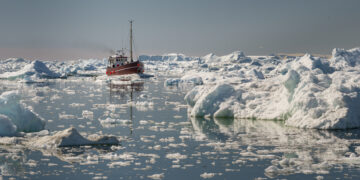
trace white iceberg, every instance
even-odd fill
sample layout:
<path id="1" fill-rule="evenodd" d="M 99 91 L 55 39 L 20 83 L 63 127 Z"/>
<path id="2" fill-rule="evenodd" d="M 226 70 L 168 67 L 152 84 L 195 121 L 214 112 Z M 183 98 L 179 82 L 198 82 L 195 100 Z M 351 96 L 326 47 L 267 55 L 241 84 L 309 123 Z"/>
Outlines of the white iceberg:
<path id="1" fill-rule="evenodd" d="M 341 49 L 337 48 L 334 48 L 332 52 L 332 57 L 330 60 L 331 65 L 337 69 L 337 70 L 341 70 L 345 69 L 349 67 L 354 67 L 359 65 L 360 63 L 360 48 L 355 48 L 348 50 Z"/>
<path id="2" fill-rule="evenodd" d="M 35 141 L 29 141 L 29 146 L 48 149 L 49 148 L 64 147 L 75 146 L 96 145 L 118 145 L 121 143 L 120 142 L 116 137 L 112 136 L 95 136 L 87 138 L 86 138 L 79 134 L 77 130 L 75 128 L 71 127 L 62 131 L 60 131 L 52 135 L 49 135 L 41 137 L 35 137 Z"/>
<path id="3" fill-rule="evenodd" d="M 186 75 L 180 78 L 170 78 L 165 80 L 164 84 L 165 86 L 182 85 L 202 85 L 203 83 L 203 81 L 201 77 L 200 76 Z"/>
<path id="4" fill-rule="evenodd" d="M 60 78 L 61 76 L 60 74 L 50 70 L 43 62 L 39 61 L 35 60 L 37 61 L 34 61 L 29 64 L 23 66 L 20 70 L 12 72 L 5 72 L 1 74 L 0 75 L 0 79 L 11 79 L 9 80 L 16 79 L 21 79 L 25 82 L 36 82 L 44 80 L 42 79 L 56 78 Z"/>
<path id="5" fill-rule="evenodd" d="M 360 72 L 353 70 L 357 66 L 359 49 L 352 49 L 341 53 L 333 53 L 334 57 L 329 61 L 311 56 L 307 54 L 300 58 L 283 62 L 266 78 L 251 72 L 254 72 L 254 68 L 244 69 L 244 78 L 248 77 L 252 74 L 253 77 L 238 83 L 233 83 L 237 80 L 242 80 L 233 76 L 234 81 L 231 83 L 219 79 L 215 81 L 216 86 L 208 85 L 198 86 L 186 94 L 185 100 L 190 106 L 190 116 L 199 117 L 210 116 L 221 117 L 285 120 L 285 125 L 303 128 L 328 129 L 343 129 L 360 127 L 360 111 L 356 110 L 360 108 Z M 222 76 L 219 72 L 217 76 Z M 334 50 L 336 52 L 340 50 Z"/>
<path id="6" fill-rule="evenodd" d="M 16 125 L 14 125 L 10 119 L 6 116 L 0 114 L 0 136 L 15 136 L 17 134 L 16 129 Z"/>
<path id="7" fill-rule="evenodd" d="M 41 118 L 29 108 L 23 104 L 19 103 L 19 97 L 17 91 L 8 91 L 0 94 L 0 108 L 1 122 L 2 120 L 1 129 L 3 130 L 0 134 L 16 135 L 13 133 L 8 133 L 14 131 L 13 124 L 17 132 L 34 132 L 38 131 L 43 130 L 45 125 L 45 121 Z M 13 125 L 9 125 L 9 119 Z"/>

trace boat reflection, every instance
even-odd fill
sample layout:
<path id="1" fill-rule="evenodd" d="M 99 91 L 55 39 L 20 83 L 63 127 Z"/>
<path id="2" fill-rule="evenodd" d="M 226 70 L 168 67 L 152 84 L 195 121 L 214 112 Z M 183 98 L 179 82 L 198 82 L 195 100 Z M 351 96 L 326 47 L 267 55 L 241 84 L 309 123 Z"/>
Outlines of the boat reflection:
<path id="1" fill-rule="evenodd" d="M 110 89 L 109 98 L 110 105 L 111 104 L 127 104 L 129 108 L 129 116 L 130 124 L 128 124 L 128 125 L 130 129 L 130 136 L 133 135 L 134 126 L 133 119 L 134 110 L 132 109 L 134 108 L 132 104 L 133 104 L 134 99 L 137 98 L 144 89 L 144 82 L 142 81 L 136 81 L 134 82 L 130 80 L 122 80 L 124 81 L 120 81 L 120 83 L 109 83 L 108 85 Z M 112 124 L 112 126 L 116 127 L 116 124 Z"/>
<path id="2" fill-rule="evenodd" d="M 109 83 L 108 85 L 110 89 L 110 102 L 119 98 L 116 97 L 120 97 L 123 98 L 130 95 L 130 100 L 132 100 L 134 94 L 135 96 L 137 95 L 142 91 L 144 90 L 144 82 L 134 82 L 128 81 L 130 82 L 124 81 L 121 83 Z"/>

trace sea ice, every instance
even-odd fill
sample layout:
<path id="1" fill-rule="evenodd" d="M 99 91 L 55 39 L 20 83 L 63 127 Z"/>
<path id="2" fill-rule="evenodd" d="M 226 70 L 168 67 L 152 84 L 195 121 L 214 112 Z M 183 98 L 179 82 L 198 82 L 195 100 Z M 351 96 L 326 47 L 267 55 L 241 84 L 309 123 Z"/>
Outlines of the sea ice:
<path id="1" fill-rule="evenodd" d="M 19 132 L 34 132 L 38 131 L 43 130 L 45 125 L 45 121 L 24 104 L 19 102 L 20 96 L 19 98 L 18 91 L 8 91 L 3 93 L 0 96 L 0 115 L 2 115 L 2 121 L 4 122 L 3 126 L 4 134 L 8 134 L 14 130 L 13 126 L 9 125 L 11 124 L 5 123 L 9 120 L 10 120 L 12 124 L 16 126 L 16 131 Z M 5 131 L 6 128 L 11 128 L 6 130 Z"/>
<path id="2" fill-rule="evenodd" d="M 188 85 L 186 84 L 193 85 L 202 85 L 203 83 L 202 78 L 198 76 L 186 75 L 180 78 L 172 78 L 165 80 L 164 84 L 167 86 L 178 85 Z"/>
<path id="3" fill-rule="evenodd" d="M 343 129 L 360 127 L 360 112 L 355 109 L 360 109 L 360 73 L 353 69 L 358 65 L 360 49 L 353 49 L 348 51 L 335 49 L 333 52 L 333 57 L 329 60 L 314 57 L 308 54 L 293 60 L 285 61 L 278 65 L 272 72 L 265 75 L 256 75 L 255 70 L 260 73 L 262 69 L 254 68 L 249 68 L 245 69 L 244 78 L 248 80 L 240 83 L 233 83 L 242 78 L 224 76 L 222 77 L 234 80 L 226 81 L 218 79 L 214 81 L 216 85 L 210 87 L 206 83 L 201 86 L 197 86 L 187 93 L 185 100 L 190 107 L 190 115 L 196 117 L 203 117 L 207 116 L 260 119 L 266 119 L 285 120 L 285 125 L 303 128 L 328 129 Z M 248 78 L 250 73 L 255 78 Z M 219 78 L 223 75 L 218 73 Z"/>
<path id="4" fill-rule="evenodd" d="M 17 131 L 16 133 L 16 125 L 14 125 L 10 119 L 6 116 L 0 114 L 0 136 L 12 136 L 16 135 Z"/>
<path id="5" fill-rule="evenodd" d="M 39 61 L 36 60 L 27 65 L 23 66 L 23 68 L 17 71 L 13 72 L 5 72 L 1 74 L 0 75 L 0 79 L 20 79 L 24 82 L 34 82 L 43 81 L 43 79 L 54 78 L 58 78 L 62 76 L 60 74 L 50 70 L 43 62 Z"/>
<path id="6" fill-rule="evenodd" d="M 40 137 L 35 137 L 34 141 L 29 142 L 29 146 L 34 147 L 42 147 L 46 148 L 59 147 L 75 146 L 96 145 L 119 145 L 120 143 L 119 141 L 116 137 L 112 136 L 93 136 L 89 137 L 89 139 L 84 137 L 78 133 L 78 132 L 75 128 L 71 127 L 62 131 L 60 131 L 52 135 Z"/>

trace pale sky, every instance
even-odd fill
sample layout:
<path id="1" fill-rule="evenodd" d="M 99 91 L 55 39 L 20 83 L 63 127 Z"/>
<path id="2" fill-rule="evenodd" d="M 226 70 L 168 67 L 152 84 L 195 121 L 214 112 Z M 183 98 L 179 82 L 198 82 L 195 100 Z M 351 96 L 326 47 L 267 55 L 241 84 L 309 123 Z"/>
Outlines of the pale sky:
<path id="1" fill-rule="evenodd" d="M 312 53 L 329 54 L 334 47 L 347 49 L 360 46 L 360 1 L 354 0 L 230 0 L 99 0 L 0 0 L 0 59 L 12 57 L 22 57 L 26 59 L 42 59 L 46 60 L 59 59 L 101 58 L 108 57 L 110 49 L 120 49 L 128 46 L 129 27 L 128 20 L 133 18 L 134 22 L 135 50 L 137 54 L 161 55 L 165 53 L 182 53 L 193 56 L 201 56 L 211 53 L 222 55 L 238 50 L 244 51 L 246 55 L 266 55 L 272 53 Z"/>

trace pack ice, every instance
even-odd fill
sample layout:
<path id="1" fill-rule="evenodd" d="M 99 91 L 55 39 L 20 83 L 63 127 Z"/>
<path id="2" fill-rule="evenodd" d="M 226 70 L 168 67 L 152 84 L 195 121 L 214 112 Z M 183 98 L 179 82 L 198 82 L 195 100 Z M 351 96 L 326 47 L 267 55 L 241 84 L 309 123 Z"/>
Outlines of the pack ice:
<path id="1" fill-rule="evenodd" d="M 37 60 L 33 61 L 26 60 L 19 58 L 13 58 L 9 59 L 0 61 L 0 79 L 17 80 L 21 82 L 42 82 L 48 79 L 63 78 L 76 75 L 81 76 L 90 76 L 97 75 L 105 73 L 106 63 L 106 59 L 100 60 L 94 59 L 66 61 L 41 61 Z"/>
<path id="2" fill-rule="evenodd" d="M 348 50 L 340 49 L 334 49 L 330 59 L 315 57 L 308 54 L 296 58 L 280 60 L 275 57 L 270 57 L 258 59 L 254 58 L 246 58 L 242 53 L 236 52 L 239 56 L 234 55 L 219 57 L 209 55 L 202 58 L 209 66 L 219 66 L 215 71 L 210 69 L 203 71 L 189 71 L 186 75 L 201 76 L 205 85 L 197 86 L 187 93 L 185 100 L 190 107 L 189 111 L 190 116 L 197 117 L 211 116 L 216 117 L 247 118 L 255 119 L 284 120 L 286 126 L 321 129 L 343 129 L 360 127 L 360 70 L 360 47 Z"/>
<path id="3" fill-rule="evenodd" d="M 11 79 L 9 80 L 15 79 L 19 79 L 25 82 L 38 82 L 42 80 L 42 79 L 55 78 L 59 78 L 61 74 L 52 71 L 42 62 L 37 60 L 27 64 L 23 63 L 17 63 L 17 66 L 23 68 L 19 69 L 14 68 L 16 71 L 5 72 L 1 74 L 0 75 L 0 79 Z M 9 64 L 15 64 L 10 62 Z M 21 61 L 24 62 L 26 61 Z"/>

